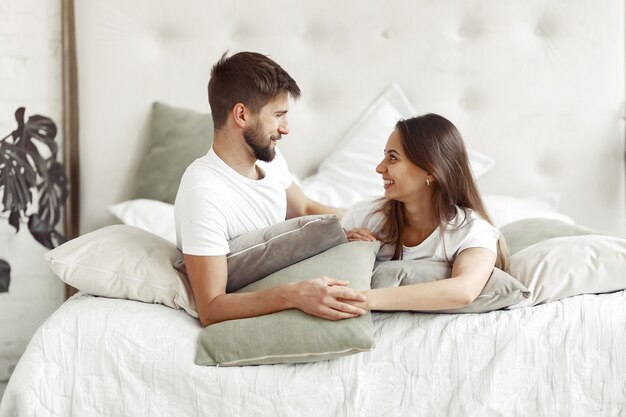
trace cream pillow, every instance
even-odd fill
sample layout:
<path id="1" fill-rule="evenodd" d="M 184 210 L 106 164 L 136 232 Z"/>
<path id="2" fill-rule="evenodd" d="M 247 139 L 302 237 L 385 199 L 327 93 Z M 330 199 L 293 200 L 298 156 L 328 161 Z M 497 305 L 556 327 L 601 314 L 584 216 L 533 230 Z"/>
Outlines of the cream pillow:
<path id="1" fill-rule="evenodd" d="M 359 201 L 382 195 L 383 191 L 380 175 L 375 172 L 375 167 L 381 160 L 386 142 L 398 120 L 416 116 L 416 112 L 399 86 L 393 84 L 377 98 L 338 142 L 337 146 L 320 165 L 317 173 L 303 180 L 301 186 L 304 193 L 309 197 L 324 204 L 346 208 Z M 468 150 L 471 166 L 475 176 L 479 177 L 493 167 L 496 162 L 491 158 L 472 150 Z"/>
<path id="2" fill-rule="evenodd" d="M 581 294 L 592 293 L 604 293 L 626 289 L 626 239 L 615 237 L 595 235 L 584 235 L 549 239 L 526 248 L 511 256 L 510 261 L 509 273 L 521 281 L 531 291 L 531 297 L 509 308 L 516 308 L 542 304 Z"/>
<path id="3" fill-rule="evenodd" d="M 198 317 L 190 285 L 185 275 L 177 271 L 173 265 L 182 260 L 182 254 L 172 243 L 153 234 L 136 227 L 125 225 L 115 225 L 105 227 L 71 240 L 43 255 L 59 279 L 81 291 L 94 295 L 162 304 L 176 309 L 181 308 L 194 317 Z"/>

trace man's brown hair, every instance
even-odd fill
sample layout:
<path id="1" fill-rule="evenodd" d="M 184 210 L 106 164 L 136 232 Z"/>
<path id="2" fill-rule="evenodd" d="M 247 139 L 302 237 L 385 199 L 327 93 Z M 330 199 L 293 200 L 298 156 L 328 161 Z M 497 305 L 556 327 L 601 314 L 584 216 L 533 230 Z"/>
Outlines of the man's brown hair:
<path id="1" fill-rule="evenodd" d="M 219 129 L 225 124 L 230 110 L 238 103 L 242 103 L 256 113 L 260 111 L 262 107 L 278 95 L 282 93 L 288 93 L 294 100 L 300 96 L 300 89 L 291 76 L 275 62 L 263 54 L 252 52 L 240 52 L 228 58 L 226 52 L 216 64 L 212 67 L 210 79 L 208 86 L 208 98 L 215 128 Z"/>

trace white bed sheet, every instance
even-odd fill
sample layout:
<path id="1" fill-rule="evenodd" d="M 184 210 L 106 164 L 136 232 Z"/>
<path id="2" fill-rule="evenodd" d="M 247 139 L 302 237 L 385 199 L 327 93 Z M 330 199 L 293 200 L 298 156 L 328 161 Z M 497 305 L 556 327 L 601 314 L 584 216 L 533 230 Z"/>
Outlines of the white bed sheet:
<path id="1" fill-rule="evenodd" d="M 609 294 L 579 296 L 536 307 L 471 315 L 394 313 L 374 314 L 377 347 L 371 352 L 319 363 L 228 368 L 203 367 L 193 364 L 196 337 L 200 329 L 198 322 L 185 313 L 164 306 L 78 294 L 61 306 L 36 333 L 11 378 L 0 409 L 0 417 L 32 416 L 417 416 L 626 416 L 626 291 Z"/>

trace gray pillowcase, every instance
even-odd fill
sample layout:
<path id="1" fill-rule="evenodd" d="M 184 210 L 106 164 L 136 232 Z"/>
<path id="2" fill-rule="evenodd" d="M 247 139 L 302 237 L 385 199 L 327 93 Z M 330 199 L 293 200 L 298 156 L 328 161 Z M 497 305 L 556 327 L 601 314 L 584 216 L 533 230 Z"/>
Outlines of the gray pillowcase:
<path id="1" fill-rule="evenodd" d="M 291 309 L 267 315 L 213 324 L 203 329 L 199 336 L 195 364 L 202 365 L 237 366 L 286 363 L 315 362 L 371 350 L 374 345 L 372 318 L 369 312 L 359 317 L 336 321 L 330 321 L 312 316 L 295 309 Z M 349 281 L 350 287 L 361 290 L 369 289 L 370 278 L 376 254 L 379 248 L 379 242 L 351 242 L 336 246 L 322 253 L 281 270 L 242 289 L 237 292 L 254 292 L 284 284 L 322 276 L 328 276 Z"/>
<path id="2" fill-rule="evenodd" d="M 311 215 L 290 219 L 265 228 L 243 234 L 229 241 L 230 252 L 227 256 L 228 278 L 226 292 L 233 292 L 270 274 L 315 255 L 340 244 L 346 243 L 347 239 L 338 218 L 333 215 Z M 186 273 L 184 262 L 180 261 L 175 266 L 180 271 Z"/>
<path id="3" fill-rule="evenodd" d="M 603 233 L 581 226 L 567 223 L 556 219 L 538 218 L 524 219 L 502 226 L 500 230 L 508 245 L 509 255 L 512 255 L 532 245 L 552 238 L 561 237 L 585 235 L 600 235 Z"/>
<path id="4" fill-rule="evenodd" d="M 138 178 L 138 182 L 134 198 L 141 198 L 157 200 L 169 203 L 174 202 L 180 181 L 185 170 L 194 160 L 206 154 L 213 142 L 213 122 L 210 114 L 197 112 L 192 110 L 174 107 L 162 103 L 156 102 L 152 105 L 152 110 L 147 148 L 141 160 Z"/>
<path id="5" fill-rule="evenodd" d="M 385 288 L 429 282 L 445 279 L 450 279 L 452 269 L 446 262 L 423 260 L 400 260 L 394 261 L 380 262 L 376 264 L 372 278 L 371 288 Z M 517 304 L 530 296 L 530 292 L 521 282 L 502 270 L 495 268 L 480 295 L 468 306 L 457 309 L 432 311 L 435 313 L 481 313 L 503 308 Z"/>

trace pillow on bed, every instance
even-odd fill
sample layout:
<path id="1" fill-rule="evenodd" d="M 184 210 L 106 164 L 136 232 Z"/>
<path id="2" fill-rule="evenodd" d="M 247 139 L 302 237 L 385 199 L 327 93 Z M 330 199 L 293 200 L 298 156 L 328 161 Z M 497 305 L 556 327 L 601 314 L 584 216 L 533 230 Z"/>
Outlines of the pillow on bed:
<path id="1" fill-rule="evenodd" d="M 573 219 L 566 215 L 558 212 L 560 204 L 560 197 L 557 193 L 549 192 L 534 195 L 521 197 L 505 195 L 485 194 L 482 197 L 485 207 L 491 218 L 495 226 L 498 227 L 523 219 L 530 218 L 547 218 L 559 220 L 568 223 L 574 223 Z"/>
<path id="2" fill-rule="evenodd" d="M 44 254 L 51 268 L 60 279 L 81 291 L 94 295 L 162 304 L 176 309 L 181 308 L 194 317 L 198 317 L 190 285 L 186 277 L 174 268 L 175 263 L 182 260 L 182 253 L 171 243 L 153 234 L 132 226 L 122 225 L 113 225 L 79 236 Z"/>
<path id="3" fill-rule="evenodd" d="M 385 288 L 429 282 L 450 278 L 451 268 L 446 262 L 422 260 L 397 260 L 377 263 L 372 277 L 371 288 Z M 495 268 L 492 274 L 477 299 L 467 306 L 462 308 L 449 310 L 439 310 L 434 313 L 481 313 L 499 309 L 519 303 L 529 297 L 529 291 L 521 282 L 502 270 Z"/>
<path id="4" fill-rule="evenodd" d="M 213 141 L 213 125 L 211 115 L 207 113 L 202 113 L 187 109 L 174 107 L 158 102 L 154 102 L 152 109 L 150 130 L 147 148 L 141 160 L 135 198 L 150 199 L 173 203 L 184 171 L 191 162 L 207 153 Z"/>
<path id="5" fill-rule="evenodd" d="M 183 256 L 173 243 L 136 227 L 124 225 L 116 225 L 103 228 L 76 238 L 44 254 L 54 272 L 65 282 L 81 291 L 95 295 L 163 304 L 173 308 L 181 308 L 197 318 L 197 311 L 184 267 Z M 229 276 L 227 291 L 233 291 L 271 273 L 347 241 L 337 217 L 332 215 L 298 217 L 257 231 L 244 234 L 228 242 L 232 252 L 227 256 Z"/>
<path id="6" fill-rule="evenodd" d="M 137 227 L 157 235 L 175 244 L 176 242 L 176 236 L 174 216 L 174 205 L 155 200 L 145 199 L 135 199 L 108 206 L 108 211 L 125 224 Z"/>
<path id="7" fill-rule="evenodd" d="M 235 366 L 320 361 L 371 350 L 374 345 L 372 318 L 369 312 L 360 317 L 336 321 L 331 321 L 311 316 L 296 309 L 292 309 L 257 317 L 228 321 L 211 325 L 203 329 L 199 336 L 195 364 L 202 365 Z M 379 246 L 378 242 L 351 242 L 336 246 L 322 253 L 277 272 L 237 292 L 247 292 L 258 291 L 287 283 L 323 276 L 335 277 L 349 281 L 350 287 L 360 290 L 368 290 L 373 265 Z"/>
<path id="8" fill-rule="evenodd" d="M 560 237 L 586 235 L 601 235 L 601 233 L 585 227 L 555 219 L 538 218 L 520 220 L 506 225 L 500 228 L 501 233 L 505 237 L 510 255 L 514 254 L 525 248 L 534 244 L 551 238 Z"/>
<path id="9" fill-rule="evenodd" d="M 510 273 L 518 278 L 531 292 L 531 297 L 510 308 L 516 308 L 537 305 L 577 295 L 591 293 L 604 293 L 626 289 L 626 239 L 610 236 L 589 235 L 581 236 L 554 238 L 530 246 L 510 257 Z"/>
<path id="10" fill-rule="evenodd" d="M 230 252 L 227 256 L 228 272 L 227 292 L 235 291 L 270 274 L 336 246 L 348 242 L 338 217 L 331 215 L 312 215 L 290 219 L 265 228 L 243 234 L 229 241 Z M 181 260 L 175 266 L 181 271 L 186 273 L 184 264 Z"/>
<path id="11" fill-rule="evenodd" d="M 399 119 L 413 117 L 416 113 L 400 87 L 394 84 L 384 91 L 368 108 L 338 142 L 336 148 L 322 161 L 316 174 L 303 180 L 301 186 L 304 193 L 309 197 L 324 204 L 346 208 L 358 201 L 381 195 L 383 191 L 380 175 L 375 172 L 376 165 L 380 162 L 387 139 Z M 477 178 L 492 168 L 495 163 L 492 158 L 474 151 L 468 151 L 472 169 Z"/>

